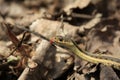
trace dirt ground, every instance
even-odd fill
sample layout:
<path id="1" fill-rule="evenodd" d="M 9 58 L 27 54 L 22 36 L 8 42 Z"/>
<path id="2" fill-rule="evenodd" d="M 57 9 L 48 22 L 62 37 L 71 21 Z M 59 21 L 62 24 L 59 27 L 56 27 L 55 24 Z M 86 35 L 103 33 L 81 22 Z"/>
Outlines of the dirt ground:
<path id="1" fill-rule="evenodd" d="M 120 0 L 0 0 L 0 80 L 120 80 L 120 22 Z M 60 46 L 54 43 L 54 36 L 63 36 L 70 40 L 72 39 L 76 44 L 79 49 L 87 51 L 89 53 L 94 54 L 99 56 L 104 55 L 115 57 L 115 60 L 109 57 L 105 57 L 106 60 L 109 61 L 111 60 L 118 63 L 118 65 L 113 65 L 115 64 L 111 62 L 112 66 L 108 64 L 106 66 L 105 62 L 94 64 L 95 61 L 90 62 L 89 63 L 89 58 L 84 60 L 79 56 L 75 55 L 74 53 L 67 49 L 63 46 Z M 100 58 L 102 61 L 105 58 Z"/>

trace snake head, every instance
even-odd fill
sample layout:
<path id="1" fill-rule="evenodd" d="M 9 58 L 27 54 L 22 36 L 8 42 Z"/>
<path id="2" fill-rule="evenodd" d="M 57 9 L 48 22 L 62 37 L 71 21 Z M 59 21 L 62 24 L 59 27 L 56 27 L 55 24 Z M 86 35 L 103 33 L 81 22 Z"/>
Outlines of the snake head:
<path id="1" fill-rule="evenodd" d="M 72 47 L 74 45 L 71 39 L 67 37 L 59 36 L 55 36 L 57 37 L 52 38 L 52 42 L 57 45 L 61 47 L 68 48 Z"/>

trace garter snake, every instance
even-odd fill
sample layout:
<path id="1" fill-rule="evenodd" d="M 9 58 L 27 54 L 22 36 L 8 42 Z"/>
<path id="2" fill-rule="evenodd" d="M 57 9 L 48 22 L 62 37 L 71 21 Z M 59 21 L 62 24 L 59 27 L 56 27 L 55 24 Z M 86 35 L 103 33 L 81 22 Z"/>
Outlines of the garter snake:
<path id="1" fill-rule="evenodd" d="M 75 42 L 71 39 L 66 37 L 61 36 L 57 36 L 52 39 L 52 40 L 54 44 L 67 49 L 68 50 L 69 50 L 75 54 L 82 59 L 95 64 L 100 64 L 98 63 L 103 64 L 107 66 L 110 66 L 116 69 L 120 70 L 120 59 L 110 56 L 107 55 L 97 54 L 90 53 L 86 51 L 79 48 Z"/>
<path id="2" fill-rule="evenodd" d="M 61 36 L 57 36 L 55 37 L 51 40 L 50 40 L 47 38 L 43 36 L 42 35 L 35 32 L 29 30 L 25 28 L 19 28 L 21 29 L 32 33 L 39 37 L 40 37 L 48 41 L 51 41 L 52 43 L 61 47 L 63 47 L 69 50 L 75 54 L 79 57 L 82 58 L 82 59 L 87 61 L 90 62 L 97 64 L 101 63 L 102 64 L 109 66 L 110 66 L 119 70 L 120 70 L 120 59 L 116 58 L 106 55 L 101 55 L 97 54 L 99 55 L 91 53 L 90 53 L 84 50 L 80 49 L 77 45 L 72 39 L 65 37 Z"/>

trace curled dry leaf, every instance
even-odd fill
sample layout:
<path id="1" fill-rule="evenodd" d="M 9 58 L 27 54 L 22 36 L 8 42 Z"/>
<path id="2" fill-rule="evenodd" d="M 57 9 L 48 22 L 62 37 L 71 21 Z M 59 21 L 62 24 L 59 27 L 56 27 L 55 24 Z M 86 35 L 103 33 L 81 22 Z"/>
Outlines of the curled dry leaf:
<path id="1" fill-rule="evenodd" d="M 64 9 L 65 12 L 69 14 L 71 11 L 71 9 L 75 8 L 79 7 L 78 8 L 82 9 L 86 7 L 87 5 L 88 7 L 88 3 L 89 4 L 91 0 L 73 0 L 69 1 L 71 3 L 68 4 L 68 1 L 68 0 L 67 1 L 68 6 L 67 4 Z"/>

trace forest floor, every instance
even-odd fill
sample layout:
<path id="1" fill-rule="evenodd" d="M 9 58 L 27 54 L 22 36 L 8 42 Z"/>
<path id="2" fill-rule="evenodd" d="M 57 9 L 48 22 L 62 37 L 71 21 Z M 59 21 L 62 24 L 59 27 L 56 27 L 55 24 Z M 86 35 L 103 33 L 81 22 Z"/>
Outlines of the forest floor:
<path id="1" fill-rule="evenodd" d="M 67 37 L 67 39 L 71 39 L 76 42 L 79 48 L 88 52 L 93 53 L 91 54 L 109 55 L 113 57 L 120 58 L 120 11 L 119 13 L 120 7 L 120 0 L 0 0 L 0 80 L 120 80 L 120 70 L 113 68 L 115 66 L 106 66 L 100 63 L 96 64 L 86 61 L 82 59 L 63 47 L 59 47 L 58 45 L 52 44 L 54 37 L 59 35 Z"/>

